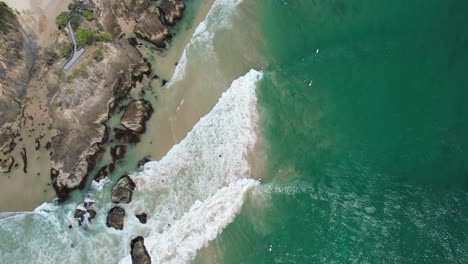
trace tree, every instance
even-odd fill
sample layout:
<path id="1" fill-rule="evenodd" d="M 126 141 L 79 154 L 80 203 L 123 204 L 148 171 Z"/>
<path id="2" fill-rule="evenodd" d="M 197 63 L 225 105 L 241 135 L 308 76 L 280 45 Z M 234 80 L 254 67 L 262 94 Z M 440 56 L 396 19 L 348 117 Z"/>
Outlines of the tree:
<path id="1" fill-rule="evenodd" d="M 87 19 L 85 20 L 91 21 L 95 18 L 95 14 L 92 11 L 88 10 L 84 10 L 80 13 Z"/>
<path id="2" fill-rule="evenodd" d="M 96 41 L 96 37 L 92 31 L 85 29 L 77 29 L 76 33 L 76 37 L 78 45 L 78 46 L 83 47 L 87 45 L 91 45 Z"/>
<path id="3" fill-rule="evenodd" d="M 67 23 L 70 18 L 70 14 L 66 12 L 61 12 L 56 18 L 56 25 L 61 29 L 65 27 Z"/>

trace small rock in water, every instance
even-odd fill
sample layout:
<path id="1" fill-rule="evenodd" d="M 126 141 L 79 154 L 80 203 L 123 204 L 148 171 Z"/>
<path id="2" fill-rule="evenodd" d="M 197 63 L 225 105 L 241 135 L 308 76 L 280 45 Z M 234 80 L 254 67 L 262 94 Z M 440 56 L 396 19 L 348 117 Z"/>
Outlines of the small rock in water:
<path id="1" fill-rule="evenodd" d="M 140 222 L 140 223 L 145 224 L 147 223 L 147 214 L 145 213 L 140 213 L 142 214 L 137 214 L 136 216 Z"/>

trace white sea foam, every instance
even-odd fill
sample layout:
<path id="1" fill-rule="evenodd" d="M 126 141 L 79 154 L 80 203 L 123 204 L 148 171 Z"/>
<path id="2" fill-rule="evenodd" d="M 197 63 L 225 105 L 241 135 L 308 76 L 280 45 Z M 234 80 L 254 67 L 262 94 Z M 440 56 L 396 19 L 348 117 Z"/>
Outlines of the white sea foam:
<path id="1" fill-rule="evenodd" d="M 228 29 L 231 24 L 231 16 L 235 13 L 235 9 L 243 0 L 216 0 L 210 9 L 205 20 L 198 25 L 189 43 L 185 48 L 179 61 L 176 67 L 174 75 L 165 87 L 170 87 L 171 85 L 184 77 L 187 66 L 187 58 L 191 52 L 202 53 L 207 57 L 213 57 L 213 39 L 217 31 Z"/>
<path id="2" fill-rule="evenodd" d="M 141 234 L 146 235 L 151 256 L 158 262 L 184 263 L 204 245 L 215 237 L 233 218 L 242 203 L 246 191 L 259 182 L 251 180 L 240 180 L 250 177 L 250 169 L 247 156 L 256 143 L 256 130 L 258 115 L 256 107 L 255 87 L 262 74 L 252 69 L 249 73 L 233 82 L 231 86 L 222 96 L 212 111 L 200 120 L 186 138 L 172 148 L 162 160 L 145 164 L 143 171 L 132 176 L 137 186 L 131 206 L 126 207 L 130 214 L 139 213 L 143 210 L 151 215 L 147 225 L 139 230 L 136 220 L 132 223 Z M 205 224 L 207 215 L 211 215 L 210 222 Z"/>
<path id="3" fill-rule="evenodd" d="M 161 161 L 146 163 L 143 171 L 132 175 L 137 185 L 132 203 L 122 206 L 126 211 L 124 230 L 117 230 L 106 227 L 106 215 L 112 206 L 109 202 L 109 194 L 92 196 L 97 205 L 97 215 L 86 231 L 79 227 L 72 216 L 77 204 L 56 205 L 52 203 L 44 204 L 32 212 L 12 215 L 0 215 L 0 259 L 5 262 L 26 263 L 115 263 L 122 259 L 123 264 L 130 261 L 130 241 L 137 236 L 144 236 L 146 245 L 154 263 L 185 263 L 190 261 L 199 249 L 215 238 L 233 219 L 241 207 L 248 191 L 260 183 L 249 178 L 251 173 L 247 158 L 248 153 L 252 150 L 256 142 L 257 114 L 255 88 L 263 73 L 252 70 L 244 76 L 233 82 L 231 86 L 222 96 L 212 111 L 199 121 L 185 139 L 171 149 Z M 182 78 L 189 50 L 197 45 L 207 45 L 206 51 L 211 52 L 213 37 L 218 30 L 229 27 L 229 18 L 240 1 L 218 0 L 214 4 L 205 20 L 197 29 L 190 44 L 185 49 L 182 61 L 177 67 L 176 78 Z M 149 217 L 147 224 L 141 224 L 133 214 L 146 212 Z M 92 185 L 91 192 L 107 191 L 103 183 Z"/>

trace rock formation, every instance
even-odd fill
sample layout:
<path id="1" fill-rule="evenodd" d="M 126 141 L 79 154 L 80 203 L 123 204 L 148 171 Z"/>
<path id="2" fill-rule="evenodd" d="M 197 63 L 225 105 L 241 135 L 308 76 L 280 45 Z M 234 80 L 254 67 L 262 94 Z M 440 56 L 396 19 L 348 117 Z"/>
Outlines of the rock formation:
<path id="1" fill-rule="evenodd" d="M 144 238 L 140 236 L 131 241 L 131 253 L 132 263 L 135 264 L 150 264 L 151 262 L 151 258 L 148 253 L 144 244 Z"/>
<path id="2" fill-rule="evenodd" d="M 161 13 L 159 9 L 156 9 L 156 11 L 147 10 L 142 14 L 138 20 L 138 24 L 135 27 L 134 31 L 136 36 L 149 42 L 160 48 L 165 48 L 166 46 L 165 41 L 171 37 L 171 34 L 166 26 L 162 23 L 161 18 Z"/>
<path id="3" fill-rule="evenodd" d="M 160 4 L 161 9 L 164 14 L 165 22 L 167 25 L 174 26 L 177 22 L 178 20 L 182 18 L 183 12 L 185 6 L 183 2 L 175 0 L 162 0 Z"/>
<path id="4" fill-rule="evenodd" d="M 125 110 L 125 112 L 121 120 L 122 125 L 126 128 L 134 132 L 139 133 L 144 133 L 146 127 L 145 122 L 149 119 L 153 112 L 153 109 L 150 103 L 143 99 L 135 100 L 129 103 Z"/>
<path id="5" fill-rule="evenodd" d="M 112 202 L 117 204 L 122 203 L 123 203 L 127 204 L 131 202 L 132 198 L 133 192 L 136 186 L 129 176 L 122 176 L 113 188 L 112 191 L 112 199 L 111 197 Z"/>
<path id="6" fill-rule="evenodd" d="M 106 222 L 107 227 L 112 227 L 118 230 L 122 230 L 124 226 L 123 223 L 125 216 L 125 211 L 123 208 L 119 207 L 114 207 L 109 211 Z"/>

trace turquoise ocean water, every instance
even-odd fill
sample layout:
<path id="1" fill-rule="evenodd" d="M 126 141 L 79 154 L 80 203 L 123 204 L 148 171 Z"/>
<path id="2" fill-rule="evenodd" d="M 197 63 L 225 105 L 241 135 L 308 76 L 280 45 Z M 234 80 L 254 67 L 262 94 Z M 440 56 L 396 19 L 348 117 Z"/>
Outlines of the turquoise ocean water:
<path id="1" fill-rule="evenodd" d="M 258 92 L 261 117 L 262 133 L 267 142 L 268 163 L 267 172 L 271 180 L 263 187 L 270 201 L 268 206 L 261 208 L 253 201 L 247 202 L 239 215 L 213 244 L 223 263 L 464 263 L 468 260 L 468 100 L 468 1 L 380 1 L 358 0 L 342 1 L 296 0 L 292 1 L 260 1 L 260 19 L 267 47 L 265 55 L 270 62 Z"/>
<path id="2" fill-rule="evenodd" d="M 216 0 L 205 21 L 198 26 L 178 65 L 167 91 L 181 85 L 204 86 L 204 92 L 225 93 L 213 109 L 203 117 L 185 138 L 162 158 L 134 171 L 137 158 L 130 155 L 108 183 L 88 183 L 86 190 L 74 193 L 67 203 L 47 202 L 32 212 L 0 213 L 0 263 L 131 263 L 129 242 L 137 236 L 145 236 L 145 245 L 155 263 L 468 263 L 468 74 L 468 2 L 461 0 L 372 1 L 368 0 L 285 0 L 242 1 Z M 130 174 L 137 184 L 132 203 L 122 206 L 126 212 L 123 231 L 106 227 L 106 216 L 111 207 L 110 194 L 113 185 L 124 172 Z M 74 210 L 83 206 L 84 199 L 93 201 L 97 216 L 82 229 L 73 217 Z M 254 170 L 246 158 L 252 149 L 257 150 L 255 157 L 266 157 L 265 169 Z M 193 15 L 201 0 L 197 0 L 190 6 L 182 27 L 192 26 Z M 148 213 L 148 224 L 141 224 L 134 215 L 143 212 Z M 198 78 L 186 85 L 183 79 Z M 263 74 L 252 69 L 264 68 Z M 248 177 L 264 179 L 256 182 Z"/>

